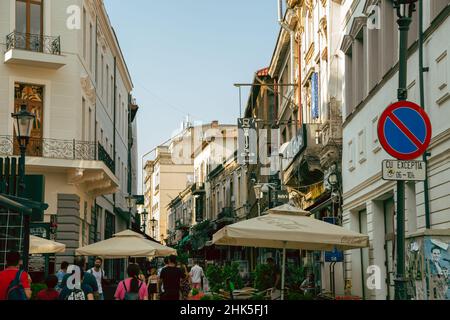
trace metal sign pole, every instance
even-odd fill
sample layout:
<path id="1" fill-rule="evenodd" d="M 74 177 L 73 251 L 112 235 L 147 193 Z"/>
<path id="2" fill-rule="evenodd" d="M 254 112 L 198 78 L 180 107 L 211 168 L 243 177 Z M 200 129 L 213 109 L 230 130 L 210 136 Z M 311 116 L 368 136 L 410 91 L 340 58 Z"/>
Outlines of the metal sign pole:
<path id="1" fill-rule="evenodd" d="M 406 288 L 405 269 L 405 182 L 399 180 L 397 183 L 397 271 L 395 285 L 395 300 L 406 300 L 407 296 Z M 407 62 L 408 34 L 409 28 L 412 21 L 411 16 L 414 9 L 414 4 L 405 4 L 401 5 L 397 5 L 398 22 L 400 35 L 399 52 L 399 79 L 398 100 L 403 101 L 407 100 Z M 404 12 L 401 11 L 403 5 Z"/>

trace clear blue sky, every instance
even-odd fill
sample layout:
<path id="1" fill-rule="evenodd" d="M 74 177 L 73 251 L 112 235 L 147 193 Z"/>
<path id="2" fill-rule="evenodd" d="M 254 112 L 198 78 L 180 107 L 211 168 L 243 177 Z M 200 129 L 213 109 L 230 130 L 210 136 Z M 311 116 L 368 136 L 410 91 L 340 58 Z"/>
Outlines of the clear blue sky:
<path id="1" fill-rule="evenodd" d="M 142 155 L 169 138 L 189 113 L 192 121 L 209 122 L 217 119 L 222 123 L 236 123 L 239 112 L 239 94 L 233 83 L 251 83 L 256 71 L 269 65 L 279 30 L 277 22 L 277 0 L 169 0 L 104 0 L 107 10 L 117 35 L 134 83 L 134 94 L 141 108 L 138 115 L 139 165 Z M 248 98 L 248 90 L 243 90 L 243 106 Z"/>

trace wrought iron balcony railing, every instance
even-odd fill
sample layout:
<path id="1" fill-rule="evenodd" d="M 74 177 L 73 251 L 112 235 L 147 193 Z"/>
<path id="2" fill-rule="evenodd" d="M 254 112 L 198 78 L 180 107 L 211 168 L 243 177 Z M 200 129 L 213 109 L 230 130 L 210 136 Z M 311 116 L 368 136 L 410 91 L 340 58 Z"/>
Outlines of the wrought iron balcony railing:
<path id="1" fill-rule="evenodd" d="M 115 174 L 115 162 L 109 155 L 103 146 L 99 143 L 98 144 L 98 160 L 103 161 L 107 167 L 111 170 L 111 172 Z"/>
<path id="2" fill-rule="evenodd" d="M 59 36 L 57 37 L 48 36 L 32 34 L 16 32 L 13 32 L 7 35 L 6 42 L 7 51 L 14 49 L 18 49 L 49 54 L 57 55 L 61 55 L 61 40 Z"/>
<path id="3" fill-rule="evenodd" d="M 95 147 L 95 143 L 91 142 L 71 140 L 45 139 L 39 138 L 30 138 L 26 154 L 28 156 L 56 159 L 77 160 L 96 160 Z M 13 136 L 0 136 L 0 156 L 6 156 L 19 155 L 19 147 Z"/>

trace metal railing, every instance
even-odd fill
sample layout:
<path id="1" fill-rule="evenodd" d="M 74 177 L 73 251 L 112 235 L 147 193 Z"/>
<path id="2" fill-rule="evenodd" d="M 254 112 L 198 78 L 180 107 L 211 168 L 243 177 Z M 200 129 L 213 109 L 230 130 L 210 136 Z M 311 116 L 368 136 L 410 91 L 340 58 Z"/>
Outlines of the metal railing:
<path id="1" fill-rule="evenodd" d="M 107 167 L 111 170 L 111 172 L 115 174 L 115 162 L 110 156 L 105 149 L 99 142 L 98 145 L 98 160 L 103 161 Z"/>
<path id="2" fill-rule="evenodd" d="M 96 160 L 95 143 L 91 142 L 72 140 L 45 139 L 41 138 L 30 138 L 30 140 L 27 149 L 26 155 L 32 157 L 38 157 L 54 159 L 77 160 Z M 0 156 L 8 156 L 19 155 L 19 148 L 13 136 L 0 136 Z"/>
<path id="3" fill-rule="evenodd" d="M 25 33 L 21 33 L 15 31 L 6 36 L 6 43 L 7 51 L 14 49 L 18 49 L 49 54 L 56 55 L 61 55 L 61 40 L 60 36 L 56 37 L 40 35 Z"/>

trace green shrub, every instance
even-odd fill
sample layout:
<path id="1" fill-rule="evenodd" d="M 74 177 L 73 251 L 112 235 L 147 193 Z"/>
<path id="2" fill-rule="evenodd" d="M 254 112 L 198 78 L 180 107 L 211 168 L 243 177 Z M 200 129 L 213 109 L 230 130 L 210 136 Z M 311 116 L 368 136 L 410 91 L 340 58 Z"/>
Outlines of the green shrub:
<path id="1" fill-rule="evenodd" d="M 262 265 L 257 265 L 253 274 L 254 280 L 254 287 L 259 291 L 263 291 L 273 287 L 273 278 L 271 274 L 271 267 L 265 264 L 260 264 Z"/>
<path id="2" fill-rule="evenodd" d="M 243 286 L 243 281 L 239 273 L 239 264 L 233 262 L 233 264 L 222 267 L 215 265 L 211 265 L 207 268 L 206 272 L 206 276 L 208 280 L 210 287 L 211 292 L 216 293 L 221 292 L 219 290 L 230 291 L 230 287 L 226 280 L 230 280 L 232 282 L 234 289 L 241 289 Z"/>

